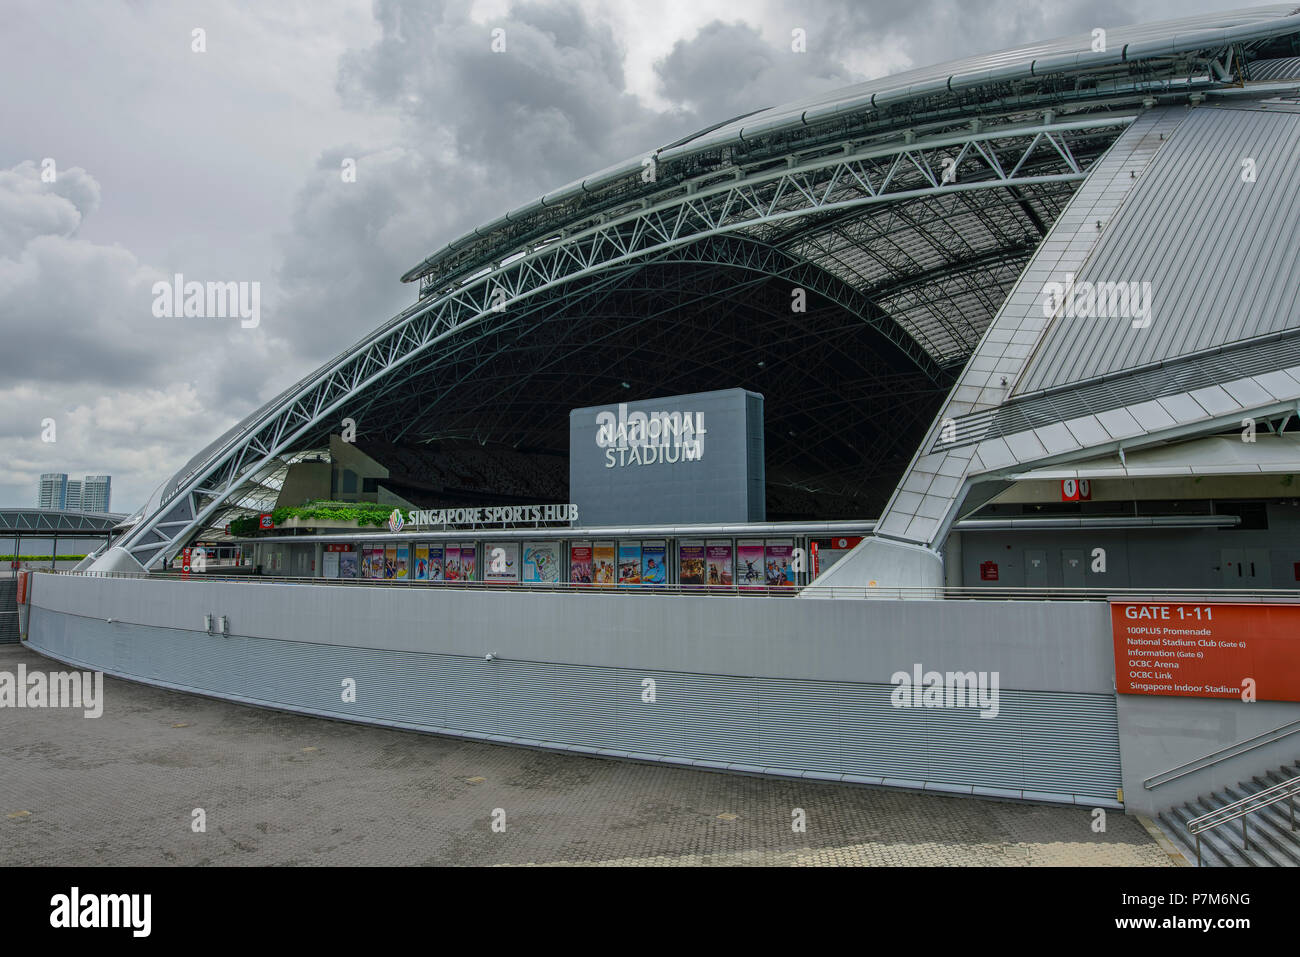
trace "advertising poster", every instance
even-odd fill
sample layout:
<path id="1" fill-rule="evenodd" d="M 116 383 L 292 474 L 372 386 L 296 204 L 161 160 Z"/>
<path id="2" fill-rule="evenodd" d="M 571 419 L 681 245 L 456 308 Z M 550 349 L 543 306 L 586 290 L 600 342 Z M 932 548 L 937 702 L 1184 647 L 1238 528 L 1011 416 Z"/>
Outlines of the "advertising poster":
<path id="1" fill-rule="evenodd" d="M 439 581 L 443 580 L 443 571 L 444 551 L 442 545 L 430 545 L 428 548 L 428 581 Z"/>
<path id="2" fill-rule="evenodd" d="M 501 543 L 488 543 L 484 549 L 485 563 L 483 580 L 487 582 L 517 582 L 519 578 L 519 544 L 515 542 L 505 542 Z"/>
<path id="3" fill-rule="evenodd" d="M 477 572 L 476 563 L 477 555 L 475 545 L 462 545 L 460 555 L 460 559 L 461 581 L 475 581 Z"/>
<path id="4" fill-rule="evenodd" d="M 793 541 L 768 541 L 766 548 L 766 584 L 770 587 L 793 587 L 795 583 L 795 574 L 793 568 Z"/>
<path id="5" fill-rule="evenodd" d="M 358 556 L 356 552 L 350 551 L 348 552 L 340 553 L 339 566 L 339 578 L 350 579 L 358 578 Z"/>
<path id="6" fill-rule="evenodd" d="M 369 568 L 366 577 L 373 579 L 378 579 L 383 578 L 384 566 L 384 551 L 382 547 L 372 547 L 367 550 Z"/>
<path id="7" fill-rule="evenodd" d="M 662 586 L 667 584 L 666 557 L 666 543 L 662 541 L 647 541 L 642 544 L 641 561 L 641 584 L 648 586 Z"/>
<path id="8" fill-rule="evenodd" d="M 706 545 L 708 586 L 729 586 L 734 584 L 732 564 L 732 547 L 730 542 L 717 542 Z"/>
<path id="9" fill-rule="evenodd" d="M 450 582 L 461 580 L 460 557 L 460 547 L 457 545 L 447 545 L 445 553 L 444 580 Z"/>
<path id="10" fill-rule="evenodd" d="M 339 553 L 335 552 L 325 552 L 322 557 L 323 559 L 323 577 L 328 578 L 339 578 Z"/>
<path id="11" fill-rule="evenodd" d="M 603 587 L 612 586 L 615 582 L 615 550 L 613 542 L 596 542 L 593 549 L 593 575 L 596 585 Z"/>
<path id="12" fill-rule="evenodd" d="M 428 548 L 427 544 L 416 544 L 413 549 L 413 564 L 411 576 L 414 580 L 420 581 L 424 581 L 428 580 Z"/>
<path id="13" fill-rule="evenodd" d="M 737 542 L 737 555 L 736 574 L 738 583 L 743 587 L 752 588 L 764 586 L 764 543 L 760 540 L 742 540 Z"/>
<path id="14" fill-rule="evenodd" d="M 618 582 L 620 586 L 634 586 L 641 584 L 641 542 L 621 542 L 618 547 Z"/>
<path id="15" fill-rule="evenodd" d="M 559 583 L 561 579 L 560 543 L 555 542 L 524 543 L 523 570 L 523 581 L 534 583 Z"/>
<path id="16" fill-rule="evenodd" d="M 396 552 L 396 578 L 405 580 L 410 578 L 410 569 L 409 546 L 402 545 L 397 547 Z"/>
<path id="17" fill-rule="evenodd" d="M 569 580 L 571 584 L 588 585 L 593 583 L 592 549 L 590 543 L 574 543 L 570 549 L 570 575 Z"/>
<path id="18" fill-rule="evenodd" d="M 382 577 L 386 579 L 394 579 L 396 576 L 396 556 L 397 550 L 395 545 L 389 545 L 384 548 L 383 553 Z"/>
<path id="19" fill-rule="evenodd" d="M 679 547 L 679 554 L 680 584 L 688 586 L 702 586 L 706 584 L 706 567 L 705 548 L 702 542 L 682 542 Z"/>

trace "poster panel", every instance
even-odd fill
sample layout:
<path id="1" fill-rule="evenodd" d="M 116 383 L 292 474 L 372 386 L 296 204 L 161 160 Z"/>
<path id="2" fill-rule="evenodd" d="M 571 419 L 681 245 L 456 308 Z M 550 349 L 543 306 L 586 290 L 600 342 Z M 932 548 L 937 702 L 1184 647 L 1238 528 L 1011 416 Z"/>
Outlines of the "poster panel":
<path id="1" fill-rule="evenodd" d="M 428 545 L 417 543 L 413 548 L 413 563 L 411 573 L 412 580 L 421 581 L 428 581 Z"/>
<path id="2" fill-rule="evenodd" d="M 323 562 L 322 575 L 324 578 L 337 579 L 339 576 L 340 556 L 338 552 L 324 552 L 322 556 Z"/>
<path id="3" fill-rule="evenodd" d="M 742 587 L 751 589 L 764 586 L 764 544 L 762 540 L 739 540 L 737 544 L 737 557 L 736 570 L 737 578 Z"/>
<path id="4" fill-rule="evenodd" d="M 768 587 L 793 587 L 795 583 L 795 573 L 793 569 L 793 551 L 794 545 L 792 540 L 768 540 L 766 547 L 766 559 L 765 580 Z"/>
<path id="5" fill-rule="evenodd" d="M 635 586 L 641 584 L 641 542 L 620 542 L 618 548 L 618 582 L 620 586 Z"/>
<path id="6" fill-rule="evenodd" d="M 409 546 L 403 545 L 399 545 L 396 550 L 396 571 L 395 576 L 397 579 L 406 580 L 410 578 L 410 563 Z"/>
<path id="7" fill-rule="evenodd" d="M 365 577 L 372 579 L 379 579 L 383 577 L 384 555 L 384 549 L 380 546 L 375 546 L 367 549 L 366 553 L 367 557 L 367 573 Z"/>
<path id="8" fill-rule="evenodd" d="M 339 570 L 338 577 L 344 579 L 353 579 L 358 577 L 358 554 L 354 551 L 340 553 L 339 560 Z"/>
<path id="9" fill-rule="evenodd" d="M 543 583 L 554 584 L 562 581 L 562 564 L 560 558 L 560 550 L 561 546 L 559 542 L 528 542 L 523 545 L 523 581 L 530 583 Z"/>
<path id="10" fill-rule="evenodd" d="M 382 569 L 381 574 L 384 579 L 394 579 L 396 574 L 396 545 L 386 545 L 383 550 Z"/>
<path id="11" fill-rule="evenodd" d="M 443 581 L 444 549 L 442 545 L 438 544 L 432 544 L 428 546 L 428 581 Z"/>
<path id="12" fill-rule="evenodd" d="M 579 585 L 591 585 L 593 580 L 592 555 L 592 548 L 590 542 L 573 543 L 570 549 L 570 560 L 569 583 Z"/>
<path id="13" fill-rule="evenodd" d="M 706 560 L 704 543 L 700 541 L 682 541 L 679 546 L 679 583 L 684 586 L 698 587 L 706 584 Z"/>
<path id="14" fill-rule="evenodd" d="M 595 583 L 601 587 L 609 587 L 615 584 L 615 548 L 613 542 L 596 542 L 593 548 L 593 567 Z"/>
<path id="15" fill-rule="evenodd" d="M 462 544 L 460 555 L 461 581 L 477 581 L 477 555 L 476 544 Z"/>
<path id="16" fill-rule="evenodd" d="M 519 542 L 490 542 L 485 545 L 483 581 L 500 583 L 507 582 L 513 583 L 519 581 Z"/>
<path id="17" fill-rule="evenodd" d="M 1160 602 L 1111 602 L 1111 610 L 1115 663 L 1116 690 L 1120 693 L 1300 702 L 1300 604 Z"/>
<path id="18" fill-rule="evenodd" d="M 731 587 L 734 583 L 732 553 L 732 545 L 730 541 L 709 542 L 706 546 L 708 585 Z"/>
<path id="19" fill-rule="evenodd" d="M 647 541 L 642 543 L 641 558 L 641 584 L 648 586 L 663 586 L 667 584 L 666 541 Z"/>
<path id="20" fill-rule="evenodd" d="M 454 544 L 448 544 L 445 551 L 445 581 L 452 582 L 461 580 L 462 576 L 460 561 L 461 546 Z"/>

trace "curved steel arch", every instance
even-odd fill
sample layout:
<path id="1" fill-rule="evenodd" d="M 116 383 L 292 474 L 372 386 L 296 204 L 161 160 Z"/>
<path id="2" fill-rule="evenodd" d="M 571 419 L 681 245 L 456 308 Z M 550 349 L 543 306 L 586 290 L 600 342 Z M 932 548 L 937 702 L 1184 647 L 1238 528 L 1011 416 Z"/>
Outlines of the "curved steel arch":
<path id="1" fill-rule="evenodd" d="M 201 528 L 244 479 L 262 472 L 296 441 L 352 397 L 371 388 L 444 339 L 506 309 L 575 281 L 726 234 L 762 233 L 764 228 L 796 219 L 896 203 L 940 194 L 1080 181 L 1088 175 L 1070 151 L 1065 134 L 1090 130 L 1118 130 L 1134 120 L 1132 115 L 1104 115 L 1071 123 L 1039 122 L 914 142 L 909 137 L 895 144 L 798 164 L 792 155 L 785 164 L 713 185 L 691 182 L 672 190 L 673 195 L 577 232 L 520 251 L 424 298 L 253 414 L 174 477 L 147 506 L 119 545 L 145 568 L 153 566 Z M 924 349 L 886 316 L 876 316 L 864 297 L 856 312 L 923 369 L 932 365 Z M 826 285 L 826 272 L 807 262 L 787 266 L 795 284 Z"/>

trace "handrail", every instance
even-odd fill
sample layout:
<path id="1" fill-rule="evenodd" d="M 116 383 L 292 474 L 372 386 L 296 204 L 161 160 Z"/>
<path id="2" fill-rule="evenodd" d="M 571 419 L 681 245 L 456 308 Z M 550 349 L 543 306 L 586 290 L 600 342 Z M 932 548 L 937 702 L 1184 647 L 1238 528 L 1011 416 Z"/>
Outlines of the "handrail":
<path id="1" fill-rule="evenodd" d="M 694 585 L 676 583 L 628 585 L 532 582 L 436 581 L 410 579 L 330 578 L 269 575 L 220 574 L 191 572 L 187 578 L 180 572 L 109 571 L 32 569 L 39 572 L 86 577 L 144 578 L 168 581 L 232 581 L 265 584 L 337 585 L 351 587 L 444 588 L 502 591 L 535 591 L 582 594 L 755 595 L 767 593 L 789 597 L 799 594 L 817 598 L 1018 601 L 1110 601 L 1262 603 L 1300 604 L 1300 589 L 1216 589 L 1114 588 L 1108 589 L 1031 587 L 941 586 L 885 587 L 838 585 L 768 586 L 764 584 Z"/>
<path id="2" fill-rule="evenodd" d="M 1263 732 L 1208 753 L 1183 764 L 1151 776 L 1143 781 L 1143 787 L 1148 790 L 1152 790 L 1169 782 L 1212 766 L 1230 758 L 1243 754 L 1262 746 L 1300 732 L 1300 719 L 1268 731 Z"/>
<path id="3" fill-rule="evenodd" d="M 1300 774 L 1268 789 L 1261 791 L 1192 819 L 1186 822 L 1186 829 L 1196 837 L 1197 865 L 1201 867 L 1200 835 L 1237 819 L 1242 821 L 1243 852 L 1249 848 L 1249 842 L 1245 816 L 1285 800 L 1289 800 L 1290 820 L 1290 830 L 1296 830 L 1295 815 L 1295 796 L 1300 793 Z M 1218 820 L 1213 820 L 1221 815 L 1227 815 Z"/>
<path id="4" fill-rule="evenodd" d="M 410 588 L 429 587 L 483 589 L 569 591 L 580 593 L 669 593 L 698 594 L 759 592 L 767 588 L 776 593 L 809 592 L 827 597 L 903 597 L 970 598 L 992 600 L 1062 600 L 1184 602 L 1197 600 L 1242 603 L 1280 602 L 1300 604 L 1300 589 L 1108 588 L 941 586 L 863 586 L 833 585 L 771 586 L 734 583 L 730 585 L 648 584 L 618 586 L 556 582 L 512 582 L 419 580 L 415 579 L 333 578 L 268 574 L 230 574 L 169 571 L 99 571 L 43 568 L 30 571 L 85 577 L 118 577 L 176 581 L 195 580 Z"/>

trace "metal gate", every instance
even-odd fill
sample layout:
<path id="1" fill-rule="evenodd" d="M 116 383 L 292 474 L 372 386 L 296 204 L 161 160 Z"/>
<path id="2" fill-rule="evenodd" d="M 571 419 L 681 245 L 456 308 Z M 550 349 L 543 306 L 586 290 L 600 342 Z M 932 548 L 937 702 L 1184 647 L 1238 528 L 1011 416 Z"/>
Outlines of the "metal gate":
<path id="1" fill-rule="evenodd" d="M 17 600 L 17 577 L 12 578 L 0 578 L 0 643 L 16 643 L 20 640 L 19 619 Z"/>

